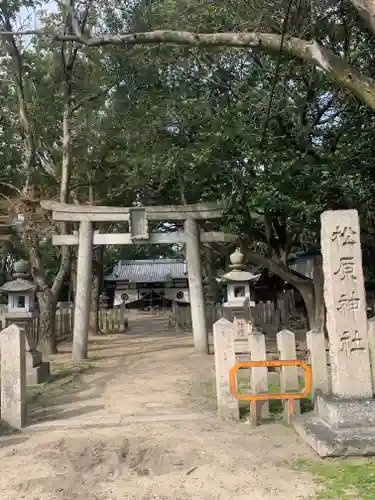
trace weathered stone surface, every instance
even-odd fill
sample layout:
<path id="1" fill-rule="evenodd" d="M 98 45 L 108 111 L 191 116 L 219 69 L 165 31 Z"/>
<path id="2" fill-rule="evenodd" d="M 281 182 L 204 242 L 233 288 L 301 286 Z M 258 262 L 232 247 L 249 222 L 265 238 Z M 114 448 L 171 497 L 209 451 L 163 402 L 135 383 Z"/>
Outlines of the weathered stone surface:
<path id="1" fill-rule="evenodd" d="M 264 334 L 252 329 L 249 335 L 249 346 L 251 361 L 264 361 L 267 359 L 265 338 Z M 251 390 L 253 394 L 261 394 L 268 393 L 268 371 L 267 367 L 253 367 L 251 370 Z M 256 409 L 257 417 L 265 419 L 269 418 L 269 401 L 258 401 L 256 404 L 257 408 Z"/>
<path id="2" fill-rule="evenodd" d="M 356 210 L 325 211 L 321 217 L 321 244 L 323 260 L 324 284 L 324 296 L 327 312 L 327 328 L 330 344 L 330 354 L 332 370 L 332 391 L 334 395 L 344 398 L 372 398 L 373 392 L 367 329 L 367 319 L 360 239 L 359 217 Z"/>
<path id="3" fill-rule="evenodd" d="M 72 358 L 76 361 L 87 359 L 89 319 L 90 311 L 90 294 L 92 275 L 92 237 L 93 231 L 91 222 L 81 222 L 79 232 L 79 244 L 77 262 L 77 282 L 75 298 L 74 317 L 73 346 Z"/>
<path id="4" fill-rule="evenodd" d="M 309 351 L 312 376 L 312 399 L 316 391 L 321 391 L 328 394 L 330 389 L 329 384 L 328 370 L 326 352 L 325 340 L 324 333 L 319 330 L 310 330 L 306 335 L 307 347 Z"/>
<path id="5" fill-rule="evenodd" d="M 284 329 L 277 333 L 277 345 L 280 356 L 280 360 L 297 360 L 296 351 L 296 347 L 295 334 L 287 329 Z M 300 391 L 298 379 L 298 371 L 296 366 L 284 366 L 281 368 L 280 379 L 280 392 L 284 393 L 291 392 L 298 392 Z M 300 414 L 300 400 L 294 400 L 294 414 L 296 415 Z M 288 402 L 284 400 L 284 418 L 288 420 Z"/>
<path id="6" fill-rule="evenodd" d="M 11 325 L 4 330 L 0 332 L 1 371 L 1 419 L 12 427 L 20 429 L 26 425 L 27 409 L 26 376 L 25 347 L 25 334 L 24 330 L 15 325 Z"/>
<path id="7" fill-rule="evenodd" d="M 335 397 L 335 396 L 323 394 L 319 392 L 316 399 L 316 408 L 320 417 L 332 427 L 339 428 L 364 427 L 375 427 L 375 399 L 344 399 Z"/>
<path id="8" fill-rule="evenodd" d="M 321 229 L 324 279 L 324 295 L 327 312 L 327 325 L 331 363 L 332 395 L 317 393 L 315 409 L 316 413 L 308 415 L 294 421 L 295 431 L 322 457 L 375 455 L 375 401 L 373 397 L 373 385 L 370 352 L 374 353 L 374 338 L 371 321 L 368 333 L 360 240 L 360 233 L 358 213 L 354 209 L 344 211 L 331 211 L 323 213 L 321 219 L 322 225 Z"/>
<path id="9" fill-rule="evenodd" d="M 33 324 L 35 320 L 36 316 L 36 312 L 13 312 L 5 314 L 5 326 L 16 325 L 23 329 L 25 333 L 26 352 L 36 350 L 37 344 L 37 340 L 33 336 Z"/>
<path id="10" fill-rule="evenodd" d="M 321 458 L 331 457 L 362 456 L 370 456 L 375 455 L 375 427 L 365 427 L 335 428 L 331 427 L 321 418 L 314 414 L 304 414 L 293 422 L 296 431 L 304 441 L 312 447 Z"/>
<path id="11" fill-rule="evenodd" d="M 234 342 L 234 325 L 226 319 L 222 318 L 213 325 L 213 333 L 215 361 L 216 384 L 218 413 L 221 418 L 226 419 L 239 420 L 239 406 L 238 401 L 232 395 L 230 391 L 229 374 L 230 370 L 234 365 L 236 361 Z"/>
<path id="12" fill-rule="evenodd" d="M 133 242 L 145 240 L 147 241 L 149 238 L 148 226 L 148 222 L 146 213 L 146 209 L 142 207 L 135 207 L 130 209 L 129 226 L 130 231 Z"/>
<path id="13" fill-rule="evenodd" d="M 59 221 L 102 221 L 113 222 L 128 221 L 130 211 L 135 207 L 124 207 L 94 206 L 67 204 L 46 200 L 41 202 L 42 207 L 46 210 L 53 211 L 53 219 Z M 146 206 L 145 209 L 148 220 L 185 220 L 189 217 L 206 220 L 209 219 L 217 219 L 222 217 L 223 210 L 226 208 L 227 204 L 224 202 L 220 203 L 203 203 L 191 205 L 182 205 Z"/>

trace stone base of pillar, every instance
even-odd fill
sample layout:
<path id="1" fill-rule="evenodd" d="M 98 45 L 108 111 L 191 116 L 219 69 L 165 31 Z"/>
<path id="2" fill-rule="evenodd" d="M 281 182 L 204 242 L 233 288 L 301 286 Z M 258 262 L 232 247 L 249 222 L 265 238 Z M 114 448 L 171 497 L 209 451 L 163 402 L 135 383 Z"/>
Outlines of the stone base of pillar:
<path id="1" fill-rule="evenodd" d="M 49 380 L 50 376 L 50 362 L 43 362 L 41 354 L 39 351 L 33 351 L 31 352 L 26 352 L 26 378 L 28 386 L 37 385 L 45 382 Z"/>
<path id="2" fill-rule="evenodd" d="M 50 374 L 50 362 L 41 362 L 39 365 L 27 371 L 27 386 L 37 385 L 45 382 L 49 380 L 51 375 Z"/>
<path id="3" fill-rule="evenodd" d="M 375 399 L 342 399 L 330 396 L 319 394 L 316 399 L 316 411 L 301 416 L 295 419 L 293 423 L 295 430 L 304 441 L 322 458 L 331 457 L 366 456 L 375 456 Z"/>

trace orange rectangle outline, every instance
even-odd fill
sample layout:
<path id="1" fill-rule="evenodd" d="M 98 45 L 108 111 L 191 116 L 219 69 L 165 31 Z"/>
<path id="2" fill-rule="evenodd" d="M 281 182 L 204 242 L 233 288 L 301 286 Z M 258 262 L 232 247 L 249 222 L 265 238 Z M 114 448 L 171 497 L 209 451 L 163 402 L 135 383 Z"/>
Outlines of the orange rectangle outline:
<path id="1" fill-rule="evenodd" d="M 233 397 L 237 400 L 251 402 L 271 400 L 290 400 L 306 398 L 311 392 L 311 368 L 304 361 L 296 360 L 265 360 L 263 361 L 255 361 L 237 362 L 230 370 L 230 390 Z M 244 395 L 236 391 L 236 374 L 239 369 L 243 369 L 257 367 L 281 367 L 283 366 L 294 366 L 301 367 L 305 373 L 305 388 L 300 392 L 276 393 L 268 393 Z"/>

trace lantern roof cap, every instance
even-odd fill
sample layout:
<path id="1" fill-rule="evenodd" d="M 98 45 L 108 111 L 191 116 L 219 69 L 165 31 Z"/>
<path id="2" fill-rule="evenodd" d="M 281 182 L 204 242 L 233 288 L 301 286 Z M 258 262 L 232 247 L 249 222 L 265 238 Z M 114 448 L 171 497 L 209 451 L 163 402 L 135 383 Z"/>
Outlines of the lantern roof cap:
<path id="1" fill-rule="evenodd" d="M 222 282 L 234 282 L 241 283 L 246 282 L 255 281 L 260 278 L 260 274 L 254 274 L 248 271 L 244 271 L 244 255 L 241 251 L 240 248 L 236 248 L 235 252 L 230 255 L 230 266 L 231 270 L 227 273 L 223 275 L 221 279 L 216 280 Z"/>
<path id="2" fill-rule="evenodd" d="M 241 270 L 231 270 L 222 277 L 221 281 L 226 282 L 247 282 L 259 280 L 260 274 L 256 275 L 250 272 Z"/>
<path id="3" fill-rule="evenodd" d="M 28 292 L 35 291 L 36 287 L 34 283 L 30 281 L 21 278 L 17 278 L 16 280 L 10 281 L 6 283 L 1 287 L 0 288 L 1 291 L 6 293 L 19 292 Z"/>

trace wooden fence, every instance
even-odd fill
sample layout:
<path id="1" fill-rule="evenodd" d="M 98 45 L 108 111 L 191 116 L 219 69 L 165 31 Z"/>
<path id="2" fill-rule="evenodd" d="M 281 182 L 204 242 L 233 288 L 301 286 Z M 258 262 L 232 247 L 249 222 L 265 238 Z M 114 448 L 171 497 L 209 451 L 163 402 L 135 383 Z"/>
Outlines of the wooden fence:
<path id="1" fill-rule="evenodd" d="M 185 331 L 190 331 L 192 327 L 191 312 L 191 307 L 187 305 L 185 306 L 178 306 L 173 309 L 170 316 L 169 323 L 169 328 L 178 328 Z M 206 304 L 205 309 L 207 329 L 212 330 L 212 326 L 222 315 L 222 307 L 218 305 L 212 304 Z"/>
<path id="2" fill-rule="evenodd" d="M 253 309 L 252 307 L 253 322 L 255 326 L 266 334 L 274 333 L 275 334 L 282 328 L 298 329 L 303 328 L 308 329 L 308 320 L 304 314 L 296 310 L 293 303 L 286 298 L 280 299 L 276 303 L 269 301 L 265 302 L 259 301 Z"/>
<path id="3" fill-rule="evenodd" d="M 99 316 L 98 320 L 99 326 L 99 330 L 104 333 L 118 333 L 124 331 L 124 324 L 123 315 L 119 308 L 107 309 L 102 308 L 99 312 Z M 56 336 L 59 343 L 70 338 L 73 332 L 73 325 L 74 311 L 72 307 L 61 307 L 56 311 L 55 322 Z M 37 315 L 30 326 L 32 329 L 32 337 L 38 341 L 39 325 L 39 318 Z M 0 305 L 0 330 L 5 327 L 4 314 L 6 310 L 6 306 Z"/>
<path id="4" fill-rule="evenodd" d="M 109 309 L 104 308 L 100 309 L 99 314 L 99 328 L 101 332 L 108 333 L 119 333 L 124 331 L 124 317 L 121 310 L 118 306 L 117 308 Z"/>
<path id="5" fill-rule="evenodd" d="M 293 301 L 287 297 L 279 299 L 277 303 L 269 301 L 265 302 L 259 301 L 253 309 L 252 307 L 253 324 L 260 330 L 266 334 L 276 334 L 281 328 L 299 329 L 308 327 L 307 318 L 296 311 Z M 177 306 L 172 311 L 169 323 L 170 328 L 179 328 L 185 331 L 189 331 L 192 327 L 190 306 Z M 223 316 L 223 306 L 216 304 L 206 304 L 205 308 L 207 329 L 211 331 L 215 322 Z"/>

